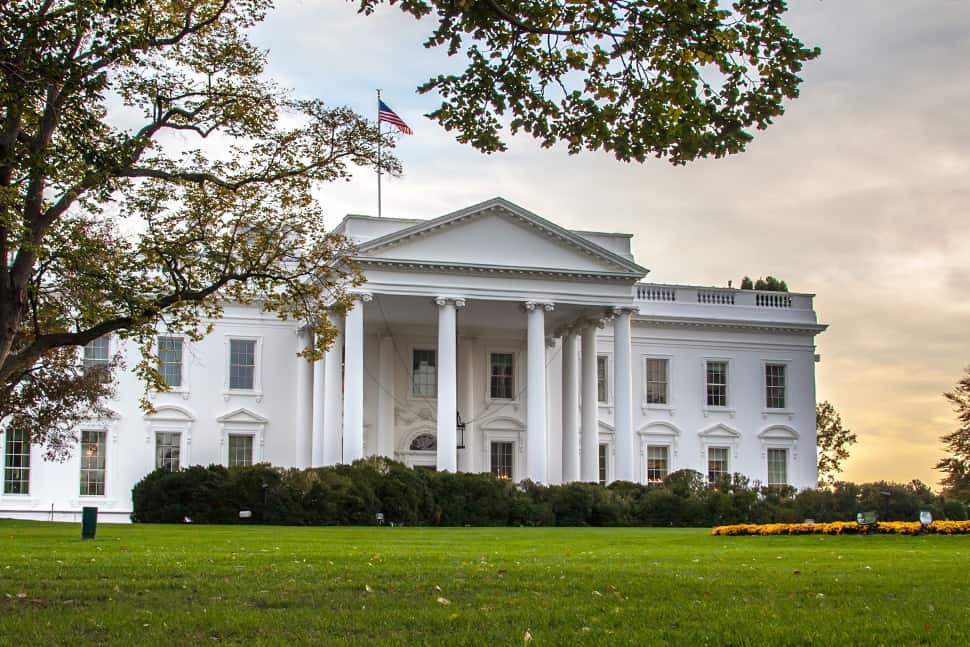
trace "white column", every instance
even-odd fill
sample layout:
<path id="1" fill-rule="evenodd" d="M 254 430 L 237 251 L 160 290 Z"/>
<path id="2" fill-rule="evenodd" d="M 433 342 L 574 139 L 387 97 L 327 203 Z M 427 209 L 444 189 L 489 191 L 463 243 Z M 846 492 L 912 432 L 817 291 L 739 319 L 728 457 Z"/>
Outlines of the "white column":
<path id="1" fill-rule="evenodd" d="M 539 483 L 547 482 L 546 419 L 546 371 L 545 362 L 546 354 L 544 313 L 553 309 L 553 304 L 528 302 L 524 305 L 527 312 L 527 434 L 526 478 Z"/>
<path id="2" fill-rule="evenodd" d="M 310 467 L 312 461 L 312 447 L 313 427 L 312 423 L 314 392 L 313 386 L 314 364 L 301 357 L 297 357 L 297 383 L 296 387 L 297 395 L 296 417 L 298 422 L 295 427 L 297 436 L 295 461 L 294 466 L 302 468 Z M 305 327 L 297 331 L 298 339 L 298 353 L 312 347 L 313 335 L 309 328 Z"/>
<path id="3" fill-rule="evenodd" d="M 453 298 L 439 297 L 435 301 L 438 306 L 437 389 L 437 470 L 457 472 L 457 453 L 456 434 L 457 412 L 457 308 L 464 306 L 464 300 Z"/>
<path id="4" fill-rule="evenodd" d="M 598 419 L 596 331 L 598 326 L 594 322 L 583 328 L 581 342 L 581 480 L 587 482 L 598 482 L 599 472 L 599 438 Z"/>
<path id="5" fill-rule="evenodd" d="M 634 448 L 632 422 L 632 387 L 631 314 L 636 309 L 629 307 L 619 307 L 614 309 L 615 317 L 613 321 L 614 359 L 614 396 L 615 454 L 614 475 L 616 480 L 632 481 L 636 479 L 634 468 Z"/>
<path id="6" fill-rule="evenodd" d="M 461 398 L 459 400 L 459 409 L 464 420 L 473 420 L 475 416 L 475 372 L 474 368 L 475 338 L 463 338 L 459 346 L 460 354 L 459 368 L 462 376 Z M 476 456 L 476 446 L 474 431 L 475 422 L 468 422 L 466 426 L 464 437 L 465 449 L 459 451 L 458 467 L 461 471 L 470 472 L 475 471 L 474 461 Z"/>
<path id="7" fill-rule="evenodd" d="M 343 428 L 343 443 L 342 462 L 348 464 L 363 457 L 363 418 L 364 372 L 363 341 L 364 334 L 363 325 L 363 303 L 371 300 L 370 295 L 360 294 L 355 297 L 355 303 L 347 315 L 345 327 L 344 389 L 343 398 L 344 407 Z"/>
<path id="8" fill-rule="evenodd" d="M 316 368 L 326 376 L 317 382 L 316 378 L 320 373 L 315 369 L 315 388 L 314 419 L 315 437 L 320 441 L 314 448 L 315 458 L 319 454 L 317 465 L 335 465 L 341 461 L 342 413 L 342 401 L 343 381 L 342 366 L 344 350 L 344 341 L 343 332 L 344 322 L 342 317 L 332 316 L 332 321 L 337 329 L 337 333 L 330 348 L 326 353 L 323 362 L 318 362 Z"/>
<path id="9" fill-rule="evenodd" d="M 395 419 L 394 402 L 395 383 L 394 344 L 393 338 L 388 334 L 381 336 L 379 352 L 379 370 L 377 430 L 377 443 L 376 454 L 392 459 L 394 455 L 394 423 Z"/>
<path id="10" fill-rule="evenodd" d="M 562 349 L 563 356 L 562 381 L 563 392 L 562 397 L 562 483 L 568 483 L 580 480 L 580 455 L 579 450 L 580 444 L 579 373 L 578 338 L 575 332 L 570 331 L 563 336 Z"/>

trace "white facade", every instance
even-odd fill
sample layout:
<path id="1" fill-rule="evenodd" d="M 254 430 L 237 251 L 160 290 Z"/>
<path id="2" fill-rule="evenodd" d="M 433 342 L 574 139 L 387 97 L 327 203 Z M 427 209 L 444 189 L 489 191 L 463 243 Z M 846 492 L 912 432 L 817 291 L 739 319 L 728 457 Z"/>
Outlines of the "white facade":
<path id="1" fill-rule="evenodd" d="M 653 480 L 685 467 L 710 475 L 739 472 L 756 481 L 810 487 L 816 485 L 814 336 L 826 328 L 816 322 L 811 295 L 643 283 L 647 271 L 632 260 L 630 235 L 569 231 L 504 200 L 496 199 L 429 221 L 348 216 L 338 228 L 358 245 L 357 259 L 367 279 L 335 345 L 323 360 L 312 365 L 295 356 L 309 341 L 305 330 L 252 307 L 229 306 L 208 337 L 198 343 L 164 340 L 182 353 L 170 356 L 169 374 L 182 384 L 169 393 L 150 394 L 157 413 L 145 417 L 137 404 L 144 387 L 129 373 L 118 375 L 118 396 L 108 404 L 116 415 L 82 427 L 84 447 L 65 463 L 47 463 L 33 447 L 25 480 L 15 444 L 3 433 L 4 489 L 0 497 L 0 516 L 72 519 L 83 505 L 98 505 L 102 518 L 128 520 L 132 486 L 156 466 L 246 462 L 302 467 L 348 462 L 364 456 L 383 455 L 423 468 L 501 473 L 510 478 L 555 483 L 576 480 Z M 135 349 L 125 348 L 129 366 L 135 363 Z M 465 424 L 463 435 L 456 430 L 458 413 Z"/>

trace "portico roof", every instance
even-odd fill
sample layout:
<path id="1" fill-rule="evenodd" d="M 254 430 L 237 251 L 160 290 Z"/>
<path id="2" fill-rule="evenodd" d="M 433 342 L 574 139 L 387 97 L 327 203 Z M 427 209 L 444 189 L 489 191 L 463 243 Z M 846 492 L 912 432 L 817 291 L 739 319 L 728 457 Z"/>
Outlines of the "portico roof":
<path id="1" fill-rule="evenodd" d="M 626 257 L 595 243 L 579 233 L 561 227 L 538 215 L 502 198 L 497 197 L 428 221 L 421 221 L 359 244 L 354 260 L 362 264 L 394 265 L 411 270 L 446 269 L 452 271 L 514 271 L 518 273 L 532 273 L 547 276 L 559 274 L 571 278 L 582 276 L 589 278 L 639 280 L 649 271 Z"/>

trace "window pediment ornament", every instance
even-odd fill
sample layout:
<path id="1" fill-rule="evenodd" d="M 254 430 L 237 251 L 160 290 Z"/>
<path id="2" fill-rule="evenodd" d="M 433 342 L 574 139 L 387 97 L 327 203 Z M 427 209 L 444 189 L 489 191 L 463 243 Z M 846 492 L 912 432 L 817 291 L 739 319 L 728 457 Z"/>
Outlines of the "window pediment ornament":
<path id="1" fill-rule="evenodd" d="M 701 465 L 705 463 L 707 454 L 707 448 L 711 446 L 729 446 L 734 458 L 738 458 L 739 454 L 739 442 L 741 438 L 740 432 L 722 423 L 719 423 L 697 433 L 701 442 L 699 444 Z"/>
<path id="2" fill-rule="evenodd" d="M 645 458 L 647 454 L 647 447 L 652 444 L 669 445 L 672 459 L 678 457 L 679 451 L 679 442 L 681 435 L 681 430 L 672 423 L 664 421 L 652 421 L 643 426 L 637 431 L 640 441 L 640 454 L 641 458 Z"/>
<path id="3" fill-rule="evenodd" d="M 790 448 L 791 452 L 792 461 L 796 461 L 798 454 L 797 449 L 800 436 L 796 430 L 786 425 L 771 425 L 760 432 L 758 436 L 761 442 L 761 456 L 764 460 L 767 456 L 767 449 L 771 447 Z"/>
<path id="4" fill-rule="evenodd" d="M 421 433 L 414 437 L 409 444 L 409 451 L 437 451 L 437 440 L 436 435 L 429 433 Z"/>

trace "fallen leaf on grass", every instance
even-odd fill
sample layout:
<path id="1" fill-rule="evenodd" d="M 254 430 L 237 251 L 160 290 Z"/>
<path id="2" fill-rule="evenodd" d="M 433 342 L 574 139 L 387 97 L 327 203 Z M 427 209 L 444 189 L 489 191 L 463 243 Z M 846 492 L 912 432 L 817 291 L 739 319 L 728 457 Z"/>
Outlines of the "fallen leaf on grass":
<path id="1" fill-rule="evenodd" d="M 364 588 L 367 593 L 372 593 L 373 591 L 373 590 L 369 585 L 365 585 L 365 587 Z"/>
<path id="2" fill-rule="evenodd" d="M 530 642 L 534 639 L 529 629 L 527 628 L 525 632 L 523 637 L 523 641 L 526 643 Z"/>
<path id="3" fill-rule="evenodd" d="M 439 597 L 435 600 L 441 605 L 446 606 L 450 605 L 450 601 L 447 599 L 443 597 Z"/>

